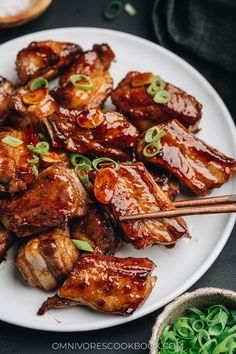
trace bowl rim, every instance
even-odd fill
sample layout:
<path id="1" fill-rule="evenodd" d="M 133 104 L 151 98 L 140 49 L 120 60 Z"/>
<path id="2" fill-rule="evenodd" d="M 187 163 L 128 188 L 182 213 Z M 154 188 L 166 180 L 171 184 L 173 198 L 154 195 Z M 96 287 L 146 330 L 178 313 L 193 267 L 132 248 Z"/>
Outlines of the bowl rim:
<path id="1" fill-rule="evenodd" d="M 23 11 L 18 14 L 4 17 L 0 18 L 0 26 L 5 26 L 17 23 L 25 22 L 38 16 L 47 9 L 47 8 L 52 2 L 52 0 L 39 0 L 32 2 L 32 4 L 27 9 Z"/>
<path id="2" fill-rule="evenodd" d="M 196 290 L 189 292 L 187 292 L 180 296 L 176 298 L 176 299 L 165 306 L 163 311 L 158 315 L 154 324 L 152 328 L 152 335 L 149 342 L 150 354 L 157 354 L 156 347 L 156 340 L 159 328 L 168 315 L 170 315 L 173 310 L 187 302 L 189 300 L 197 297 L 209 295 L 209 296 L 216 295 L 221 295 L 225 297 L 231 298 L 236 301 L 236 292 L 232 290 L 223 288 L 207 287 L 203 288 L 200 288 Z"/>

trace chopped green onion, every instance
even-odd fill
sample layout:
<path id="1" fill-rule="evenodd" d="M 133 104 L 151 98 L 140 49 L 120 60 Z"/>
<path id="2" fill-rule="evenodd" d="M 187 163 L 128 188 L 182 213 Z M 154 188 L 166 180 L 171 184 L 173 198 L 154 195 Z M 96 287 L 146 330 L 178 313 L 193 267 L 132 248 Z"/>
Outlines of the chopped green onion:
<path id="1" fill-rule="evenodd" d="M 126 3 L 124 7 L 124 9 L 128 14 L 132 16 L 136 15 L 137 12 L 133 5 L 129 4 L 131 3 Z"/>
<path id="2" fill-rule="evenodd" d="M 177 317 L 172 326 L 166 326 L 161 334 L 159 346 L 160 350 L 160 354 L 164 354 L 177 353 L 181 354 L 185 353 L 190 354 L 219 354 L 223 353 L 228 354 L 232 354 L 236 353 L 236 320 L 232 314 L 235 314 L 235 310 L 229 311 L 224 305 L 217 305 L 210 307 L 207 311 L 202 311 L 196 308 L 190 308 L 186 310 L 186 317 Z"/>
<path id="3" fill-rule="evenodd" d="M 150 128 L 149 128 L 146 133 L 144 138 L 145 142 L 149 143 L 160 140 L 162 137 L 166 135 L 166 132 L 164 130 L 160 130 L 159 131 L 158 126 L 154 126 Z"/>
<path id="4" fill-rule="evenodd" d="M 81 74 L 70 75 L 70 80 L 74 87 L 75 87 L 82 90 L 89 90 L 93 89 L 94 86 L 89 76 Z M 79 83 L 80 81 L 85 82 L 87 82 L 83 84 L 84 83 Z"/>
<path id="5" fill-rule="evenodd" d="M 147 89 L 147 93 L 152 96 L 154 96 L 159 90 L 163 90 L 166 84 L 164 80 L 159 76 L 154 76 L 154 78 L 153 78 L 151 83 Z"/>
<path id="6" fill-rule="evenodd" d="M 34 164 L 32 167 L 32 171 L 35 176 L 37 177 L 39 173 L 38 170 L 38 169 Z"/>
<path id="7" fill-rule="evenodd" d="M 160 146 L 157 141 L 156 143 L 155 141 L 153 142 L 152 142 L 146 145 L 144 149 L 143 150 L 143 155 L 146 157 L 153 157 L 157 155 L 159 153 L 160 149 Z"/>
<path id="8" fill-rule="evenodd" d="M 155 94 L 153 98 L 153 100 L 155 103 L 164 104 L 168 103 L 171 97 L 170 91 L 169 93 L 167 90 L 158 90 Z"/>
<path id="9" fill-rule="evenodd" d="M 50 147 L 48 143 L 49 142 L 43 141 L 42 141 L 38 143 L 37 142 L 36 146 L 29 144 L 31 145 L 27 145 L 27 148 L 31 151 L 40 155 L 48 155 L 48 152 Z"/>
<path id="10" fill-rule="evenodd" d="M 80 250 L 90 252 L 94 252 L 93 248 L 91 246 L 88 242 L 80 240 L 72 239 L 73 244 Z"/>
<path id="11" fill-rule="evenodd" d="M 82 183 L 86 184 L 89 180 L 88 170 L 89 172 L 91 169 L 91 165 L 87 164 L 82 164 L 84 165 L 78 165 L 75 167 L 75 171 L 76 171 Z"/>
<path id="12" fill-rule="evenodd" d="M 23 145 L 23 141 L 15 137 L 11 136 L 7 136 L 3 138 L 2 141 L 4 143 L 7 145 L 11 146 L 12 147 L 17 147 L 21 145 L 22 143 Z"/>
<path id="13" fill-rule="evenodd" d="M 103 157 L 105 158 L 98 158 L 92 161 L 92 165 L 95 169 L 95 170 L 99 171 L 100 169 L 98 167 L 99 164 L 105 162 L 110 162 L 114 164 L 114 170 L 117 172 L 119 170 L 120 166 L 117 162 L 109 158 Z"/>
<path id="14" fill-rule="evenodd" d="M 39 157 L 35 155 L 33 155 L 33 159 L 28 159 L 27 162 L 31 164 L 37 164 L 39 161 Z"/>
<path id="15" fill-rule="evenodd" d="M 81 154 L 76 153 L 72 153 L 71 155 L 70 153 L 70 160 L 71 164 L 75 167 L 80 166 L 87 165 L 91 166 L 92 164 L 91 160 L 85 156 Z"/>
<path id="16" fill-rule="evenodd" d="M 41 87 L 45 87 L 48 88 L 49 86 L 48 81 L 43 77 L 39 77 L 35 79 L 30 82 L 30 91 L 33 91 Z"/>
<path id="17" fill-rule="evenodd" d="M 106 6 L 104 12 L 104 17 L 108 20 L 113 20 L 117 18 L 121 13 L 123 8 L 123 4 L 118 0 L 111 0 Z"/>

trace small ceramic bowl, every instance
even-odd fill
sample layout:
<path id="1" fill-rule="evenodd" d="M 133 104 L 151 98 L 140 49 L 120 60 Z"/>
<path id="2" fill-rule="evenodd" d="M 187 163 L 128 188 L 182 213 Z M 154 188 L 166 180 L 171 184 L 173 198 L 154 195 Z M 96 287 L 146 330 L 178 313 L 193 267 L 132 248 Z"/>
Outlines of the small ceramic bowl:
<path id="1" fill-rule="evenodd" d="M 51 4 L 52 0 L 31 0 L 32 5 L 25 11 L 13 16 L 9 16 L 2 18 L 0 18 L 0 28 L 7 28 L 19 26 L 27 22 L 31 21 L 41 15 L 48 7 Z"/>
<path id="2" fill-rule="evenodd" d="M 196 307 L 202 309 L 218 304 L 222 304 L 231 308 L 236 308 L 236 292 L 224 289 L 212 288 L 202 288 L 192 292 L 186 293 L 175 300 L 171 303 L 165 307 L 164 311 L 158 316 L 156 322 L 153 327 L 151 340 L 150 341 L 150 354 L 159 354 L 158 347 L 159 339 L 162 333 L 164 328 L 168 325 L 172 325 L 175 319 L 180 316 L 184 314 L 185 310 L 190 307 Z"/>

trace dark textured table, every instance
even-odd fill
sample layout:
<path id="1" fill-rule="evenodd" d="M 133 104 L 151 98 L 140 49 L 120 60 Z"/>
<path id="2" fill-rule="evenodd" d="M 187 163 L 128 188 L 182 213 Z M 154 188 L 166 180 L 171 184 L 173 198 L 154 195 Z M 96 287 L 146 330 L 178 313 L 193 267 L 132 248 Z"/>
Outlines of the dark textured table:
<path id="1" fill-rule="evenodd" d="M 151 329 L 157 315 L 161 311 L 157 311 L 141 319 L 114 328 L 84 333 L 59 333 L 35 331 L 26 329 L 0 322 L 0 354 L 42 354 L 53 353 L 57 352 L 64 353 L 71 353 L 71 352 L 92 354 L 101 352 L 114 353 L 148 353 L 147 344 L 151 334 Z M 151 12 L 153 4 L 153 0 L 129 0 L 134 4 L 138 11 L 137 16 L 131 17 L 124 13 L 116 20 L 112 22 L 107 22 L 102 16 L 102 10 L 108 0 L 99 0 L 95 1 L 91 0 L 54 0 L 52 5 L 45 14 L 32 23 L 28 24 L 16 29 L 6 30 L 0 30 L 0 42 L 2 43 L 8 40 L 28 33 L 51 28 L 74 26 L 103 27 L 124 31 L 155 41 L 151 19 Z M 219 257 L 213 265 L 203 277 L 193 286 L 191 290 L 206 286 L 223 287 L 236 290 L 236 227 L 234 230 L 227 244 Z M 232 114 L 233 107 L 230 103 L 233 96 L 229 89 L 228 97 L 224 97 Z M 211 75 L 207 75 L 204 68 L 198 65 L 198 70 L 202 71 L 208 78 L 211 82 Z M 101 343 L 107 347 L 107 350 L 102 350 Z M 1 283 L 1 288 L 5 285 Z M 93 349 L 96 345 L 98 349 Z"/>

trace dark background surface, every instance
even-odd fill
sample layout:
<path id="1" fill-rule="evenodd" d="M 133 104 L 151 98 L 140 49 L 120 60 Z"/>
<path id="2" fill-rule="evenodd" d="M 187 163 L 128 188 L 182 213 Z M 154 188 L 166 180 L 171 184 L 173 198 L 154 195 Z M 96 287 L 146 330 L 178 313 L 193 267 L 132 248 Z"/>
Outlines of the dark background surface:
<path id="1" fill-rule="evenodd" d="M 118 327 L 85 333 L 81 332 L 73 333 L 59 333 L 35 331 L 26 329 L 0 322 L 0 354 L 30 354 L 53 353 L 57 352 L 64 353 L 69 353 L 73 352 L 94 354 L 104 352 L 101 350 L 79 350 L 67 349 L 57 350 L 53 349 L 53 342 L 56 349 L 58 343 L 64 345 L 78 343 L 113 343 L 131 343 L 134 347 L 134 343 L 143 343 L 142 349 L 118 350 L 113 349 L 105 351 L 108 353 L 148 353 L 148 349 L 144 349 L 151 335 L 151 329 L 157 315 L 161 311 L 157 311 L 152 314 L 130 323 Z M 0 30 L 0 43 L 19 36 L 37 31 L 46 29 L 73 26 L 80 26 L 109 28 L 131 33 L 156 42 L 151 19 L 153 0 L 130 0 L 130 3 L 134 4 L 138 12 L 136 16 L 131 17 L 124 13 L 117 19 L 111 22 L 105 20 L 102 15 L 102 12 L 107 0 L 99 0 L 95 1 L 91 0 L 54 0 L 50 8 L 39 18 L 33 22 L 16 29 Z M 236 245 L 236 227 L 234 230 L 227 244 L 219 257 L 213 265 L 208 271 L 191 289 L 192 290 L 202 287 L 212 286 L 217 287 L 225 287 L 236 291 L 236 257 L 235 253 Z M 229 86 L 228 95 L 222 95 L 235 119 L 233 104 L 230 103 L 235 100 Z M 198 63 L 197 68 L 214 84 L 214 80 L 211 80 L 212 74 L 205 71 L 204 63 Z M 217 87 L 219 94 L 223 93 Z M 6 286 L 1 283 L 1 287 Z"/>

